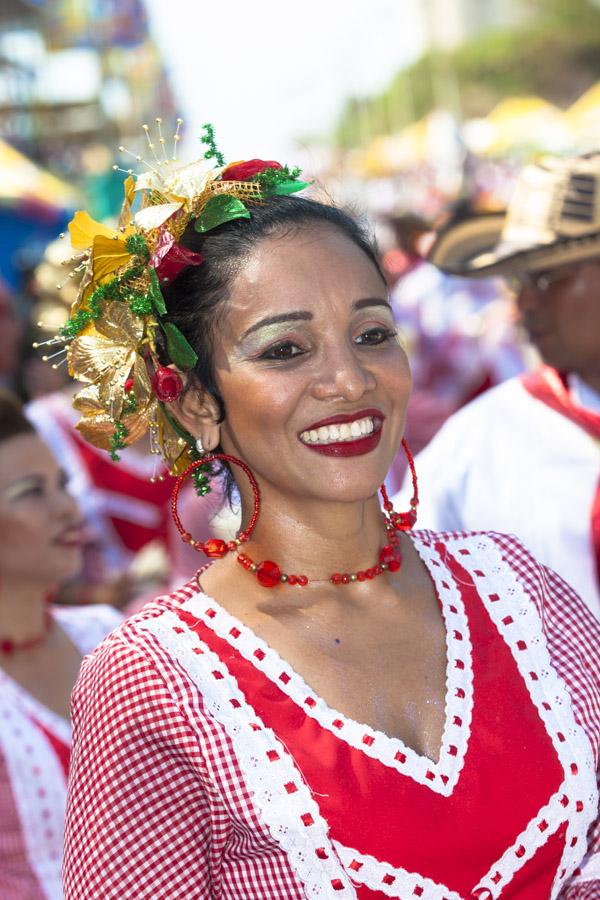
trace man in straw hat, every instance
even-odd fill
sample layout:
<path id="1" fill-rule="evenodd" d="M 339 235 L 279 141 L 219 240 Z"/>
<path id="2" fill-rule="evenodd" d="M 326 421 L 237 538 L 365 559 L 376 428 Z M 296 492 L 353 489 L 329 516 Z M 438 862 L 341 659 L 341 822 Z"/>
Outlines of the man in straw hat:
<path id="1" fill-rule="evenodd" d="M 539 559 L 560 573 L 581 595 L 595 615 L 600 617 L 600 153 L 568 159 L 547 159 L 523 169 L 507 213 L 473 217 L 454 224 L 440 232 L 428 258 L 442 270 L 467 277 L 503 276 L 513 285 L 521 321 L 543 361 L 538 369 L 494 388 L 455 414 L 416 460 L 421 489 L 419 524 L 439 531 L 493 529 L 517 534 Z"/>

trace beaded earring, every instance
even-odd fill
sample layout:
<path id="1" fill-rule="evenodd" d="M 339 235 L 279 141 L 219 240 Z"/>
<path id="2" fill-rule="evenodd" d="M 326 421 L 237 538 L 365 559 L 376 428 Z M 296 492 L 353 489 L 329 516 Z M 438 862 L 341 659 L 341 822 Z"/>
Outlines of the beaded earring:
<path id="1" fill-rule="evenodd" d="M 329 581 L 336 586 L 373 579 L 387 571 L 394 572 L 400 569 L 402 559 L 397 532 L 410 530 L 416 522 L 416 510 L 419 502 L 416 472 L 412 455 L 404 439 L 401 444 L 407 456 L 413 484 L 413 494 L 408 512 L 395 513 L 384 484 L 379 488 L 383 501 L 384 517 L 388 543 L 380 550 L 378 562 L 372 567 L 352 573 L 334 573 L 326 579 L 310 578 L 303 574 L 284 573 L 276 562 L 268 559 L 256 564 L 246 553 L 241 552 L 241 546 L 250 540 L 260 512 L 260 491 L 255 476 L 245 462 L 228 454 L 208 453 L 201 459 L 190 465 L 187 470 L 178 477 L 172 494 L 171 505 L 172 516 L 176 527 L 184 541 L 211 559 L 221 558 L 234 551 L 241 566 L 255 576 L 262 586 L 270 588 L 283 584 L 303 587 L 311 583 Z M 187 477 L 194 474 L 196 469 L 214 461 L 222 461 L 240 467 L 249 480 L 253 495 L 253 511 L 247 526 L 236 538 L 227 542 L 221 539 L 211 538 L 204 542 L 194 540 L 193 536 L 183 528 L 177 509 L 179 493 Z"/>

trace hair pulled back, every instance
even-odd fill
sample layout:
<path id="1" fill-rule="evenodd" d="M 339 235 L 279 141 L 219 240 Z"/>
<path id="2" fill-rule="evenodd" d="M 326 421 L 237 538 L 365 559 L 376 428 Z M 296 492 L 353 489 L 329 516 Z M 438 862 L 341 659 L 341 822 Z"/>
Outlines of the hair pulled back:
<path id="1" fill-rule="evenodd" d="M 4 389 L 0 389 L 0 442 L 4 441 L 23 434 L 30 434 L 35 433 L 35 429 L 24 414 L 22 404 L 16 396 Z"/>
<path id="2" fill-rule="evenodd" d="M 219 317 L 229 296 L 232 283 L 241 270 L 248 257 L 263 240 L 273 237 L 285 237 L 320 226 L 327 226 L 338 230 L 363 251 L 382 276 L 375 243 L 365 226 L 350 214 L 336 207 L 310 199 L 286 196 L 271 198 L 263 203 L 250 205 L 250 219 L 237 219 L 224 224 L 203 235 L 195 231 L 192 221 L 179 241 L 182 246 L 202 255 L 202 265 L 186 267 L 171 283 L 162 283 L 161 287 L 168 313 L 166 319 L 177 326 L 197 353 L 198 361 L 192 373 L 193 381 L 211 394 L 218 405 L 221 422 L 225 416 L 225 407 L 216 384 L 213 361 L 214 341 L 218 328 Z"/>

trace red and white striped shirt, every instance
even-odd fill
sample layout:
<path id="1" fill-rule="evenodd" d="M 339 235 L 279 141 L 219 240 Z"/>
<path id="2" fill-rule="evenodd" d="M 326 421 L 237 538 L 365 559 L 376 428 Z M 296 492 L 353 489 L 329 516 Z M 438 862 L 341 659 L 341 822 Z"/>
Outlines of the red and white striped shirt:
<path id="1" fill-rule="evenodd" d="M 448 635 L 446 717 L 439 760 L 435 763 L 404 744 L 329 707 L 274 650 L 191 582 L 169 597 L 160 598 L 110 636 L 84 664 L 74 695 L 74 738 L 65 858 L 66 900 L 94 898 L 262 900 L 341 897 L 446 900 L 497 898 L 592 900 L 600 899 L 600 839 L 597 830 L 598 789 L 596 779 L 600 733 L 599 625 L 561 578 L 538 564 L 515 539 L 494 533 L 416 534 L 412 538 L 436 586 Z"/>

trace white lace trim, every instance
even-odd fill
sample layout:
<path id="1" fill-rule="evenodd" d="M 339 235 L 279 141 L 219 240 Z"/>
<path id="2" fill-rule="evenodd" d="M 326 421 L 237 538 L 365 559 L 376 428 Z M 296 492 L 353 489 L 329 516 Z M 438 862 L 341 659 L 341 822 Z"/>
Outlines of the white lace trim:
<path id="1" fill-rule="evenodd" d="M 62 900 L 61 864 L 66 796 L 66 781 L 63 769 L 55 753 L 49 751 L 47 738 L 29 718 L 22 706 L 21 698 L 14 689 L 14 682 L 7 678 L 0 678 L 0 751 L 5 759 L 13 797 L 18 813 L 29 865 L 35 874 L 40 888 L 50 900 Z"/>
<path id="2" fill-rule="evenodd" d="M 49 900 L 63 900 L 61 867 L 66 796 L 66 778 L 61 764 L 54 750 L 49 749 L 47 736 L 30 720 L 35 719 L 69 747 L 71 743 L 71 726 L 67 720 L 47 707 L 0 669 L 0 750 L 6 762 L 12 792 L 18 813 L 29 864 L 36 875 L 40 888 Z M 82 654 L 89 653 L 122 618 L 112 608 L 99 606 L 94 608 L 81 607 L 53 608 L 52 613 Z"/>
<path id="3" fill-rule="evenodd" d="M 464 764 L 470 731 L 473 703 L 472 647 L 468 623 L 462 598 L 451 573 L 441 564 L 438 552 L 419 541 L 413 535 L 413 540 L 435 583 L 441 603 L 446 629 L 447 668 L 446 675 L 445 720 L 438 763 L 417 753 L 400 740 L 349 718 L 329 706 L 280 655 L 250 629 L 229 613 L 213 599 L 200 592 L 182 604 L 182 608 L 200 619 L 221 638 L 226 641 L 257 669 L 264 674 L 311 718 L 337 738 L 370 757 L 444 796 L 451 796 Z"/>
<path id="4" fill-rule="evenodd" d="M 211 716 L 222 725 L 231 741 L 257 808 L 275 841 L 281 846 L 304 887 L 308 899 L 357 897 L 350 881 L 334 850 L 328 835 L 328 826 L 292 758 L 271 729 L 264 726 L 238 686 L 237 682 L 216 654 L 207 647 L 191 629 L 182 627 L 182 622 L 175 613 L 166 611 L 159 617 L 139 623 L 139 627 L 153 634 L 184 669 L 200 692 Z"/>
<path id="5" fill-rule="evenodd" d="M 541 847 L 563 822 L 567 822 L 565 849 L 553 884 L 551 899 L 556 898 L 563 885 L 585 854 L 587 831 L 596 814 L 598 795 L 592 749 L 584 731 L 576 722 L 566 686 L 553 667 L 537 610 L 511 567 L 503 560 L 499 548 L 490 537 L 474 536 L 448 542 L 448 548 L 469 573 L 494 624 L 511 651 L 525 685 L 550 737 L 565 774 L 564 780 L 559 790 L 524 830 L 515 843 L 486 874 L 477 887 L 487 889 L 492 897 L 499 897 L 504 886 L 521 866 Z"/>
<path id="6" fill-rule="evenodd" d="M 354 881 L 393 898 L 418 897 L 422 900 L 463 900 L 462 896 L 443 885 L 423 876 L 379 861 L 374 857 L 343 845 L 335 840 L 334 845 L 346 869 Z"/>

